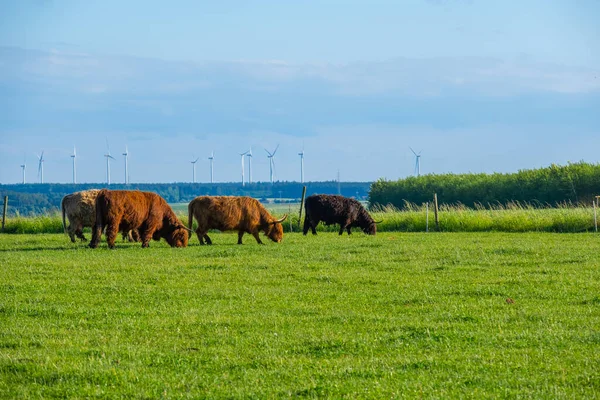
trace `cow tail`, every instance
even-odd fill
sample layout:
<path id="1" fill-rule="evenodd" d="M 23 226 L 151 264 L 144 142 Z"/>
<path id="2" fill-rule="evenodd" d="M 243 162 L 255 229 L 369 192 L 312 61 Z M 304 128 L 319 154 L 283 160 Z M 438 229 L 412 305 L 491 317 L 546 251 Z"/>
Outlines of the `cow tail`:
<path id="1" fill-rule="evenodd" d="M 62 218 L 63 230 L 65 234 L 67 233 L 66 224 L 66 216 L 65 201 L 65 197 L 63 197 L 62 201 L 61 199 L 61 204 Z"/>
<path id="2" fill-rule="evenodd" d="M 192 230 L 193 220 L 193 210 L 195 202 L 193 199 L 188 205 L 188 227 L 191 231 Z"/>

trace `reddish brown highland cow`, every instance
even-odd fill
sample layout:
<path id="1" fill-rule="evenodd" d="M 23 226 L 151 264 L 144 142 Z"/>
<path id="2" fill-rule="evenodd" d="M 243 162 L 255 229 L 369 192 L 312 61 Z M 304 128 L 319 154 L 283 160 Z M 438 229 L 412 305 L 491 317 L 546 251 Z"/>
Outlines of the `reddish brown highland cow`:
<path id="1" fill-rule="evenodd" d="M 194 216 L 198 224 L 196 231 L 200 244 L 213 244 L 207 233 L 211 229 L 216 229 L 222 231 L 238 231 L 238 244 L 242 244 L 243 233 L 251 233 L 259 244 L 263 244 L 259 236 L 260 230 L 274 242 L 281 242 L 283 238 L 283 228 L 281 223 L 286 219 L 287 215 L 278 220 L 273 218 L 269 212 L 255 199 L 250 197 L 222 196 L 200 196 L 192 200 L 188 206 L 188 225 L 191 230 Z"/>
<path id="2" fill-rule="evenodd" d="M 186 247 L 188 242 L 188 230 L 178 219 L 171 208 L 162 197 L 157 194 L 150 192 L 123 190 L 112 190 L 102 189 L 98 195 L 96 201 L 96 220 L 90 247 L 94 249 L 98 246 L 104 226 L 106 230 L 106 237 L 109 248 L 114 248 L 115 239 L 119 230 L 126 231 L 134 229 L 138 230 L 142 243 L 142 247 L 148 247 L 151 239 L 158 240 L 163 237 L 171 247 Z"/>

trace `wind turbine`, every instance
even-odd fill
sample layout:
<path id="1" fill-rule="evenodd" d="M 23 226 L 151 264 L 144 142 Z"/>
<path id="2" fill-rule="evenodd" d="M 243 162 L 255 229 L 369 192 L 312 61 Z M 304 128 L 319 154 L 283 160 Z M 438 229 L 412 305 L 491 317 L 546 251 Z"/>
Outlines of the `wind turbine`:
<path id="1" fill-rule="evenodd" d="M 107 185 L 110 185 L 110 159 L 116 159 L 110 154 L 110 150 L 109 147 L 108 140 L 106 140 L 107 148 L 107 152 L 104 156 L 106 157 L 106 166 L 107 168 L 106 173 L 107 181 Z"/>
<path id="2" fill-rule="evenodd" d="M 248 151 L 247 151 L 243 153 L 240 153 L 241 159 L 241 170 L 242 182 L 242 186 L 246 185 L 245 184 L 244 167 L 244 156 L 250 152 Z"/>
<path id="3" fill-rule="evenodd" d="M 412 151 L 416 158 L 415 169 L 415 174 L 418 178 L 420 175 L 420 159 L 422 151 L 422 150 L 418 153 L 417 153 L 410 147 L 409 147 L 411 151 Z"/>
<path id="4" fill-rule="evenodd" d="M 274 156 L 279 146 L 279 143 L 272 153 L 265 149 L 268 155 L 270 167 L 270 179 L 272 185 L 274 181 Z"/>
<path id="5" fill-rule="evenodd" d="M 124 181 L 126 185 L 129 183 L 128 166 L 128 148 L 126 145 L 126 149 L 124 153 L 121 154 L 125 157 L 124 158 L 125 164 L 124 163 L 125 169 L 125 179 Z"/>
<path id="6" fill-rule="evenodd" d="M 301 162 L 301 183 L 304 183 L 304 145 L 300 153 L 297 154 L 300 156 Z"/>
<path id="7" fill-rule="evenodd" d="M 207 158 L 210 160 L 210 179 L 211 185 L 213 182 L 213 165 L 214 155 L 214 151 L 212 151 L 211 154 L 211 156 Z"/>
<path id="8" fill-rule="evenodd" d="M 21 165 L 20 166 L 22 169 L 22 183 L 24 184 L 26 183 L 25 176 L 26 164 L 26 160 L 24 157 L 24 163 Z"/>
<path id="9" fill-rule="evenodd" d="M 248 156 L 249 172 L 249 176 L 248 183 L 251 184 L 252 182 L 252 156 L 253 158 L 251 147 L 247 155 L 246 153 L 247 158 Z"/>
<path id="10" fill-rule="evenodd" d="M 43 166 L 44 160 L 43 158 L 44 154 L 44 150 L 43 152 L 42 150 L 41 155 L 38 156 L 39 161 L 38 168 L 38 175 L 40 178 L 40 183 L 44 184 L 43 183 Z"/>
<path id="11" fill-rule="evenodd" d="M 194 160 L 195 161 L 189 161 L 192 163 L 193 167 L 193 183 L 196 183 L 195 172 L 195 165 L 199 158 L 199 157 Z"/>
<path id="12" fill-rule="evenodd" d="M 73 184 L 76 184 L 76 149 L 74 146 L 73 153 L 70 157 L 72 158 L 72 166 L 73 180 Z"/>

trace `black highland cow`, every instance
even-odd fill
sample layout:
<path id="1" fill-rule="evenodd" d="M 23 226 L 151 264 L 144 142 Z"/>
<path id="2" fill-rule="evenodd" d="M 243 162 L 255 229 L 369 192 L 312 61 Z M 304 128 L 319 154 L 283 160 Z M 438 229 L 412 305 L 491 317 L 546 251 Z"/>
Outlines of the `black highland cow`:
<path id="1" fill-rule="evenodd" d="M 305 217 L 303 231 L 304 236 L 308 233 L 309 227 L 316 236 L 316 227 L 321 220 L 327 225 L 336 224 L 340 225 L 339 236 L 346 230 L 350 236 L 352 227 L 360 227 L 364 233 L 371 235 L 376 235 L 376 223 L 369 214 L 360 202 L 354 199 L 336 195 L 311 195 L 305 199 Z"/>

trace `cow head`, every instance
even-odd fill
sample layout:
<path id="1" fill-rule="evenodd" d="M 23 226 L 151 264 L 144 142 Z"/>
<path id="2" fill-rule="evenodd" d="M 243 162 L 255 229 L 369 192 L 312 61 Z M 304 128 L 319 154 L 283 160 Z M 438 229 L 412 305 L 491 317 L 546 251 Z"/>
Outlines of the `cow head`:
<path id="1" fill-rule="evenodd" d="M 283 229 L 282 222 L 287 218 L 287 214 L 280 219 L 270 222 L 266 231 L 266 235 L 273 241 L 277 243 L 281 242 L 283 238 Z"/>
<path id="2" fill-rule="evenodd" d="M 376 234 L 376 224 L 377 223 L 373 222 L 367 225 L 363 225 L 361 228 L 365 234 L 374 235 Z"/>
<path id="3" fill-rule="evenodd" d="M 188 243 L 188 229 L 182 225 L 171 226 L 165 237 L 166 240 L 171 247 L 187 247 Z"/>

